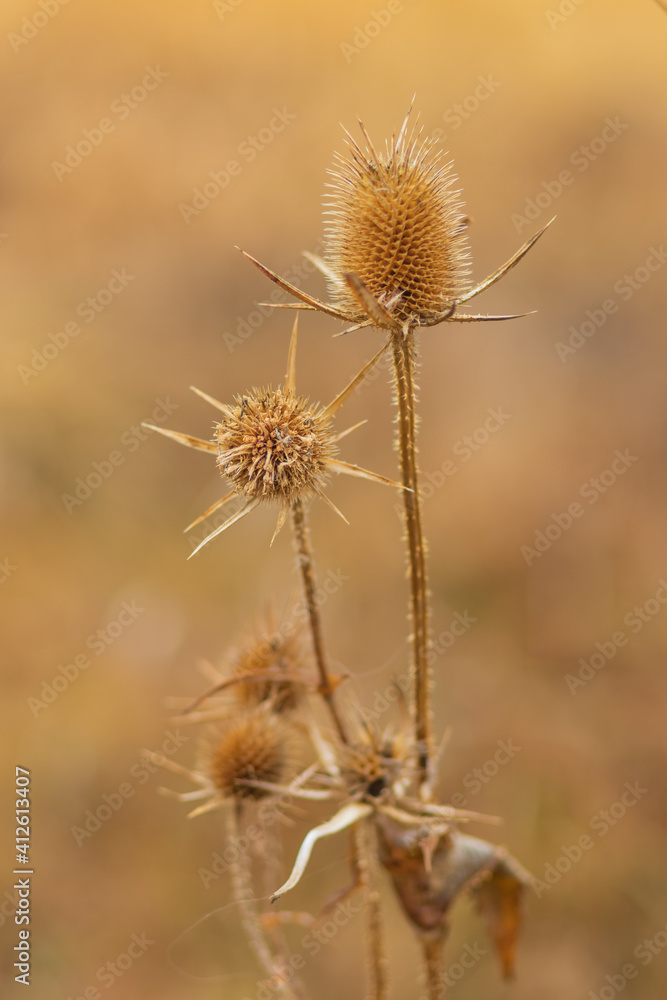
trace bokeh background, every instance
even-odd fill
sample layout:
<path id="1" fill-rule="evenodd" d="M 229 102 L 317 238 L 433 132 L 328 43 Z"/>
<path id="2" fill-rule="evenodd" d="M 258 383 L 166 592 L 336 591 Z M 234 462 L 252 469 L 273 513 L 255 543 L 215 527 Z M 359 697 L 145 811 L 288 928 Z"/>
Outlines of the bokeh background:
<path id="1" fill-rule="evenodd" d="M 187 389 L 191 383 L 220 398 L 282 377 L 291 317 L 256 311 L 272 289 L 233 248 L 238 243 L 283 274 L 303 265 L 302 249 L 318 250 L 325 171 L 359 116 L 379 143 L 399 125 L 413 97 L 427 131 L 437 130 L 454 159 L 469 213 L 475 277 L 483 278 L 555 213 L 557 221 L 516 271 L 477 301 L 481 311 L 538 312 L 509 324 L 436 327 L 422 336 L 420 464 L 434 482 L 448 460 L 457 468 L 424 504 L 437 638 L 435 727 L 453 729 L 439 792 L 506 820 L 492 832 L 540 879 L 586 833 L 594 845 L 546 891 L 529 895 L 516 984 L 502 985 L 490 947 L 451 991 L 455 997 L 609 997 L 623 965 L 636 966 L 626 995 L 653 1000 L 667 979 L 664 761 L 667 621 L 666 472 L 667 434 L 664 241 L 667 234 L 667 12 L 654 2 L 408 2 L 385 4 L 281 2 L 32 3 L 7 0 L 3 6 L 1 215 L 2 344 L 0 453 L 3 673 L 1 885 L 3 995 L 14 996 L 12 900 L 14 765 L 30 768 L 33 797 L 33 995 L 52 1000 L 90 996 L 202 1000 L 255 997 L 259 971 L 243 941 L 225 877 L 205 887 L 199 873 L 222 845 L 219 813 L 186 822 L 186 807 L 156 793 L 178 779 L 142 772 L 141 748 L 159 749 L 174 727 L 166 700 L 201 692 L 200 659 L 222 664 L 226 649 L 272 598 L 281 609 L 298 585 L 287 531 L 268 549 L 275 515 L 258 511 L 191 561 L 183 527 L 222 493 L 208 458 L 136 429 L 144 419 L 207 437 L 213 412 Z M 342 478 L 329 491 L 352 523 L 348 528 L 320 504 L 312 512 L 320 571 L 347 577 L 323 611 L 332 658 L 355 676 L 354 696 L 368 708 L 406 663 L 405 579 L 396 496 L 376 485 Z M 301 323 L 298 383 L 312 398 L 328 401 L 380 344 L 377 331 L 334 340 L 337 322 L 314 314 Z M 391 476 L 396 470 L 388 379 L 384 372 L 346 405 L 340 425 L 371 419 L 346 442 L 346 458 Z M 362 919 L 357 916 L 303 973 L 318 999 L 363 995 Z M 346 879 L 344 838 L 321 844 L 292 904 L 317 909 Z M 418 997 L 416 943 L 385 886 L 395 997 Z M 449 944 L 450 962 L 486 938 L 474 912 L 460 903 Z M 127 781 L 132 794 L 95 834 L 77 843 L 76 829 Z M 133 933 L 154 942 L 118 979 L 97 972 L 126 952 Z M 144 610 L 107 646 L 91 646 L 90 637 L 116 620 L 125 601 Z M 91 663 L 47 705 L 44 689 L 82 654 Z M 288 864 L 306 828 L 297 814 L 284 839 Z M 67 501 L 97 467 L 108 472 L 79 504 Z M 234 159 L 240 169 L 208 190 L 208 204 L 195 194 Z M 491 765 L 501 739 L 521 748 L 502 768 Z M 189 738 L 172 758 L 187 766 L 196 759 L 195 732 Z M 575 502 L 583 513 L 559 534 L 555 521 Z M 475 622 L 453 642 L 448 632 L 456 613 Z M 107 118 L 79 163 L 70 152 Z M 643 790 L 633 806 L 619 806 L 627 782 Z M 493 434 L 480 429 L 499 407 L 506 416 Z M 598 652 L 586 684 L 567 683 Z M 321 277 L 303 271 L 304 288 L 323 294 Z M 551 525 L 544 553 L 523 553 Z M 106 294 L 114 270 L 128 277 Z M 631 456 L 609 473 L 617 451 Z"/>

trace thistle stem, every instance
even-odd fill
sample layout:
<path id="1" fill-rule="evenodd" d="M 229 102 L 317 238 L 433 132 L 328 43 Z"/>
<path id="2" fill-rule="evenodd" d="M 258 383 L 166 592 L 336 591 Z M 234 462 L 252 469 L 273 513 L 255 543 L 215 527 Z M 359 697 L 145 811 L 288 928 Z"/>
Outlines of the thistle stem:
<path id="1" fill-rule="evenodd" d="M 422 531 L 416 450 L 414 333 L 408 330 L 407 334 L 396 332 L 391 336 L 398 411 L 400 461 L 402 477 L 404 513 L 409 564 L 410 594 L 410 613 L 412 625 L 412 669 L 414 682 L 413 719 L 420 787 L 428 781 L 431 752 L 430 682 L 427 658 L 428 642 L 428 592 L 424 540 Z"/>
<path id="2" fill-rule="evenodd" d="M 443 976 L 442 959 L 442 941 L 438 939 L 422 939 L 426 977 L 427 991 L 426 995 L 429 1000 L 447 1000 L 447 987 Z"/>
<path id="3" fill-rule="evenodd" d="M 353 861 L 356 879 L 366 888 L 368 958 L 368 970 L 369 984 L 367 990 L 367 1000 L 387 1000 L 389 987 L 387 971 L 387 960 L 380 897 L 377 884 L 377 873 L 374 868 L 375 854 L 368 843 L 368 839 L 372 832 L 366 824 L 360 823 L 353 828 L 352 835 Z"/>
<path id="4" fill-rule="evenodd" d="M 343 744 L 348 742 L 346 731 L 334 700 L 335 687 L 332 683 L 328 667 L 324 644 L 321 619 L 316 598 L 316 584 L 312 550 L 310 544 L 306 514 L 301 500 L 297 498 L 291 505 L 292 522 L 308 617 L 315 659 L 319 675 L 319 691 L 326 703 L 339 736 Z"/>
<path id="5" fill-rule="evenodd" d="M 284 959 L 274 954 L 266 940 L 254 897 L 250 860 L 248 852 L 241 851 L 230 866 L 233 893 L 240 910 L 243 929 L 255 954 L 278 994 L 285 1000 L 297 1000 L 302 991 L 293 989 L 299 985 L 293 981 L 290 986 L 287 965 Z M 227 833 L 231 843 L 238 843 L 241 835 L 241 806 L 237 803 L 234 808 L 227 811 Z"/>

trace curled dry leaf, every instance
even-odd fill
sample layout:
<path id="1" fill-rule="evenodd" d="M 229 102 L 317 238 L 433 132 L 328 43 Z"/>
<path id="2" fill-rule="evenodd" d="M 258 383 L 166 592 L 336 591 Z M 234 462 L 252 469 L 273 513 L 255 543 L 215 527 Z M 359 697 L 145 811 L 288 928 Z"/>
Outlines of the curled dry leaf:
<path id="1" fill-rule="evenodd" d="M 443 941 L 447 934 L 450 908 L 459 895 L 467 889 L 484 919 L 499 956 L 504 976 L 509 979 L 514 974 L 514 959 L 520 922 L 522 897 L 530 878 L 527 872 L 501 848 L 478 838 L 443 828 L 433 844 L 433 828 L 412 829 L 401 826 L 386 816 L 377 815 L 377 824 L 380 861 L 388 871 L 405 914 L 422 937 Z"/>

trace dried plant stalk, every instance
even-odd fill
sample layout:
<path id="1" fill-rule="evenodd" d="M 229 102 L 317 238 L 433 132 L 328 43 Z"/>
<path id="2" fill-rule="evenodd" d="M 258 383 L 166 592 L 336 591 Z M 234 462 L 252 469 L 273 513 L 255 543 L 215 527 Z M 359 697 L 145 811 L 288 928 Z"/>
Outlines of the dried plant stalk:
<path id="1" fill-rule="evenodd" d="M 221 719 L 214 750 L 202 772 L 190 771 L 168 760 L 164 767 L 195 782 L 195 791 L 175 794 L 182 801 L 204 800 L 189 815 L 227 806 L 230 835 L 236 837 L 242 807 L 250 801 L 284 793 L 305 801 L 335 800 L 335 810 L 326 821 L 313 824 L 302 840 L 288 878 L 270 897 L 273 903 L 298 885 L 320 840 L 350 831 L 353 881 L 325 906 L 316 924 L 353 891 L 365 893 L 368 952 L 368 1000 L 388 1000 L 388 975 L 377 874 L 380 867 L 387 873 L 401 907 L 422 947 L 428 1000 L 445 1000 L 447 987 L 442 954 L 453 903 L 464 891 L 470 894 L 488 929 L 507 979 L 513 975 L 522 899 L 529 876 L 503 848 L 459 831 L 460 824 L 493 819 L 437 802 L 434 791 L 441 754 L 433 754 L 429 656 L 429 597 L 419 489 L 416 402 L 417 330 L 440 324 L 500 320 L 517 317 L 462 313 L 459 308 L 501 279 L 527 254 L 546 226 L 487 278 L 471 287 L 466 218 L 450 165 L 417 127 L 409 128 L 409 116 L 381 154 L 377 153 L 363 127 L 364 145 L 349 138 L 349 154 L 338 157 L 330 188 L 324 259 L 309 257 L 327 277 L 332 303 L 324 302 L 298 289 L 246 254 L 265 276 L 298 300 L 278 307 L 321 312 L 353 325 L 344 332 L 375 327 L 389 335 L 385 344 L 328 406 L 313 405 L 296 392 L 296 322 L 291 339 L 284 388 L 253 390 L 226 405 L 196 390 L 222 414 L 211 442 L 154 427 L 186 446 L 212 454 L 231 488 L 202 518 L 235 499 L 243 505 L 207 537 L 200 548 L 263 502 L 278 503 L 276 535 L 290 516 L 318 680 L 316 691 L 325 703 L 335 731 L 333 739 L 322 735 L 306 704 L 312 685 L 295 647 L 276 659 L 277 645 L 228 674 L 214 674 L 215 685 L 192 704 L 191 723 Z M 333 471 L 401 488 L 408 565 L 412 688 L 411 717 L 405 732 L 379 731 L 335 701 L 339 679 L 330 670 L 324 640 L 306 510 L 316 496 L 340 514 L 323 491 Z M 337 444 L 349 432 L 333 433 L 332 416 L 387 351 L 392 358 L 401 484 L 337 459 Z M 280 935 L 268 942 L 265 932 L 293 918 L 307 923 L 307 914 L 260 913 L 252 893 L 251 857 L 242 854 L 232 866 L 233 885 L 246 933 L 261 964 L 284 1000 L 299 1000 L 303 988 L 289 972 L 288 954 Z M 316 760 L 294 775 L 283 750 L 291 731 L 307 738 Z M 234 700 L 232 707 L 194 711 L 213 694 Z"/>
<path id="2" fill-rule="evenodd" d="M 380 897 L 378 889 L 376 855 L 372 825 L 364 822 L 353 827 L 351 837 L 351 862 L 355 884 L 365 891 L 366 915 L 367 967 L 367 993 L 366 1000 L 387 1000 L 389 993 L 388 966 Z"/>
<path id="3" fill-rule="evenodd" d="M 403 490 L 403 501 L 410 576 L 410 606 L 412 626 L 412 650 L 414 735 L 419 775 L 419 785 L 425 785 L 429 778 L 432 740 L 429 692 L 430 679 L 427 656 L 429 637 L 429 610 L 424 537 L 422 531 L 416 447 L 415 387 L 414 380 L 415 368 L 413 334 L 393 333 L 391 346 L 393 357 L 396 399 L 399 421 L 399 448 Z"/>
<path id="4" fill-rule="evenodd" d="M 241 915 L 242 925 L 248 940 L 260 964 L 267 974 L 275 988 L 276 993 L 284 1000 L 303 1000 L 304 994 L 298 981 L 293 977 L 286 976 L 284 960 L 275 954 L 267 942 L 254 894 L 249 856 L 246 851 L 235 852 L 230 868 L 232 887 Z M 241 831 L 242 806 L 239 801 L 227 813 L 227 835 L 231 843 L 238 843 Z"/>
<path id="5" fill-rule="evenodd" d="M 378 153 L 360 122 L 365 144 L 360 146 L 348 135 L 349 155 L 337 157 L 327 208 L 325 260 L 310 257 L 327 278 L 333 303 L 326 303 L 298 289 L 249 255 L 244 254 L 272 281 L 299 300 L 292 308 L 319 311 L 353 324 L 349 331 L 371 326 L 390 331 L 399 419 L 399 442 L 411 593 L 414 740 L 418 767 L 418 781 L 424 797 L 428 797 L 432 752 L 429 668 L 427 661 L 429 611 L 424 542 L 420 515 L 415 437 L 414 330 L 449 322 L 497 321 L 518 317 L 511 315 L 490 316 L 460 313 L 459 307 L 496 283 L 517 264 L 545 231 L 546 225 L 497 270 L 475 286 L 470 287 L 466 216 L 459 192 L 452 189 L 456 177 L 433 139 L 424 139 L 416 125 L 409 129 L 409 113 L 398 134 L 392 137 L 383 154 Z"/>
<path id="6" fill-rule="evenodd" d="M 301 500 L 297 499 L 292 503 L 291 514 L 296 548 L 313 646 L 314 654 L 319 675 L 319 690 L 328 708 L 340 739 L 344 743 L 348 742 L 346 730 L 335 702 L 335 688 L 328 668 L 322 630 L 321 618 L 316 598 L 316 581 L 305 510 Z"/>
<path id="7" fill-rule="evenodd" d="M 442 943 L 439 939 L 423 938 L 422 945 L 427 993 L 428 1000 L 446 1000 L 447 994 L 447 989 L 443 971 L 443 962 Z"/>

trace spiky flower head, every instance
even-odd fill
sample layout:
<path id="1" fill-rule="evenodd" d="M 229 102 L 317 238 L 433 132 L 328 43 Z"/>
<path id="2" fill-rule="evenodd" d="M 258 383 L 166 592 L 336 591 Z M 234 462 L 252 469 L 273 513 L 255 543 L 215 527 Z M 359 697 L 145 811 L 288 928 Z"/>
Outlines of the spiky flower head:
<path id="1" fill-rule="evenodd" d="M 209 733 L 206 771 L 213 785 L 223 799 L 247 800 L 264 798 L 271 792 L 253 783 L 280 784 L 285 775 L 288 764 L 286 730 L 280 720 L 269 712 L 260 709 L 229 717 Z"/>
<path id="2" fill-rule="evenodd" d="M 390 139 L 381 155 L 376 151 L 362 123 L 363 144 L 359 144 L 347 133 L 348 155 L 337 155 L 325 204 L 325 258 L 305 254 L 327 278 L 332 301 L 326 303 L 292 284 L 243 250 L 245 255 L 263 274 L 298 302 L 268 303 L 274 307 L 318 311 L 353 325 L 343 333 L 373 326 L 403 335 L 418 327 L 429 327 L 444 322 L 470 322 L 508 320 L 526 314 L 494 315 L 462 313 L 460 308 L 497 282 L 521 260 L 551 223 L 545 225 L 499 268 L 472 288 L 470 281 L 470 255 L 466 231 L 468 222 L 452 168 L 435 137 L 425 138 L 416 124 L 410 128 L 410 110 L 397 134 Z"/>
<path id="3" fill-rule="evenodd" d="M 238 648 L 232 659 L 232 666 L 235 677 L 241 682 L 233 687 L 238 701 L 248 706 L 268 705 L 273 712 L 282 713 L 291 712 L 299 705 L 304 689 L 309 680 L 306 665 L 305 641 L 302 628 L 295 622 L 289 622 L 289 630 L 276 629 L 273 617 L 269 616 L 265 622 L 261 622 L 254 631 Z"/>
<path id="4" fill-rule="evenodd" d="M 378 740 L 367 738 L 354 743 L 343 746 L 340 751 L 342 773 L 353 796 L 370 800 L 379 799 L 389 792 L 397 776 L 400 762 L 396 755 L 397 749 L 390 739 Z"/>
<path id="5" fill-rule="evenodd" d="M 264 388 L 236 397 L 235 406 L 229 408 L 215 428 L 213 438 L 218 447 L 217 464 L 222 474 L 228 478 L 236 491 L 249 499 L 274 500 L 290 504 L 298 497 L 305 500 L 319 492 L 328 477 L 328 465 L 337 453 L 334 434 L 331 428 L 331 416 L 295 392 L 283 389 Z"/>
<path id="6" fill-rule="evenodd" d="M 209 441 L 149 424 L 143 425 L 188 447 L 215 454 L 218 467 L 233 488 L 188 526 L 193 527 L 233 500 L 241 501 L 241 506 L 195 548 L 191 557 L 205 545 L 264 501 L 279 501 L 280 509 L 274 538 L 295 506 L 317 495 L 346 520 L 322 489 L 330 472 L 342 473 L 393 486 L 399 485 L 385 477 L 337 459 L 337 442 L 361 424 L 335 434 L 331 425 L 335 413 L 367 376 L 384 352 L 383 346 L 327 407 L 311 403 L 295 391 L 297 326 L 295 321 L 289 350 L 287 371 L 284 387 L 254 390 L 235 398 L 233 405 L 226 405 L 198 389 L 193 390 L 223 414 L 214 430 L 213 440 Z"/>
<path id="7" fill-rule="evenodd" d="M 360 322 L 367 317 L 343 276 L 350 273 L 357 276 L 374 298 L 388 309 L 396 320 L 426 326 L 464 293 L 469 283 L 469 251 L 464 210 L 458 191 L 452 188 L 457 180 L 442 150 L 436 150 L 434 139 L 423 139 L 416 127 L 408 134 L 407 119 L 398 136 L 394 136 L 382 155 L 375 150 L 365 130 L 363 147 L 348 136 L 349 155 L 337 155 L 326 203 L 325 260 L 330 270 L 329 285 L 334 304 Z"/>

